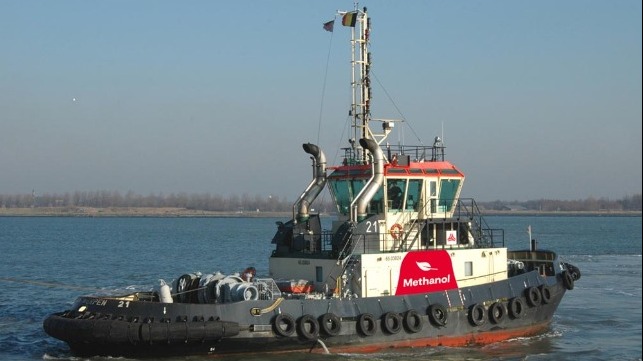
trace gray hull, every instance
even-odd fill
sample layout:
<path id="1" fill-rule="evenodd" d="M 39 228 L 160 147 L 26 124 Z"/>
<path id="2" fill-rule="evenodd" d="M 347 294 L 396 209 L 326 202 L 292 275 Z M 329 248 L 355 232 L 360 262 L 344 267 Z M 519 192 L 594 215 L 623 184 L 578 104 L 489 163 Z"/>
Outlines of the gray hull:
<path id="1" fill-rule="evenodd" d="M 81 356 L 100 355 L 137 357 L 181 355 L 198 355 L 299 351 L 306 352 L 370 352 L 384 348 L 404 347 L 481 345 L 516 337 L 533 335 L 545 331 L 567 288 L 563 273 L 545 277 L 534 271 L 498 282 L 436 293 L 356 299 L 280 299 L 267 301 L 244 301 L 227 304 L 162 303 L 149 301 L 126 301 L 119 299 L 87 296 L 77 299 L 71 310 L 49 316 L 44 323 L 45 332 L 68 343 L 73 353 Z"/>

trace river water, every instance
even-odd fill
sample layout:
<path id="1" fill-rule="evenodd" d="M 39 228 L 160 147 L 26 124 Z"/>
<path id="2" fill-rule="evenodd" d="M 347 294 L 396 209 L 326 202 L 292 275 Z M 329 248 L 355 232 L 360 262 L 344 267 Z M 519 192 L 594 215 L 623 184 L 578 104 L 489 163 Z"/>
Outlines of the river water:
<path id="1" fill-rule="evenodd" d="M 42 328 L 42 321 L 50 313 L 67 309 L 78 295 L 102 290 L 151 288 L 162 279 L 168 282 L 185 273 L 218 271 L 229 274 L 253 265 L 261 275 L 266 273 L 276 219 L 272 218 L 85 218 L 63 217 L 0 217 L 0 360 L 75 360 L 64 343 L 46 336 Z M 528 225 L 539 247 L 557 251 L 564 260 L 581 268 L 582 277 L 565 296 L 547 333 L 534 337 L 515 339 L 483 347 L 457 348 L 426 348 L 392 351 L 366 355 L 354 354 L 332 354 L 328 355 L 288 354 L 287 360 L 361 361 L 457 360 L 642 360 L 642 311 L 641 293 L 642 267 L 642 217 L 492 216 L 485 218 L 492 228 L 505 228 L 505 244 L 510 248 L 527 248 L 529 244 Z M 283 360 L 285 356 L 248 355 L 237 360 Z M 208 357 L 169 358 L 173 361 L 203 360 Z M 96 356 L 90 360 L 107 360 Z"/>

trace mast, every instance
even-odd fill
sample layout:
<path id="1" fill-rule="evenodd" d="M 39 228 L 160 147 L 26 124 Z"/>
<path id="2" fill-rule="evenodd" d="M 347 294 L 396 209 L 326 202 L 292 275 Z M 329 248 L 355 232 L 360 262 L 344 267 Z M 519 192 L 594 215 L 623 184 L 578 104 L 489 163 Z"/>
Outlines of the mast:
<path id="1" fill-rule="evenodd" d="M 355 124 L 359 124 L 358 120 L 361 118 L 361 138 L 365 138 L 370 139 L 369 129 L 370 113 L 370 97 L 371 93 L 369 76 L 370 66 L 370 54 L 368 50 L 368 37 L 370 21 L 367 15 L 365 6 L 361 15 L 358 19 L 359 26 L 357 30 L 359 33 L 359 38 L 355 40 L 353 47 L 358 49 L 358 57 L 354 64 L 354 72 L 358 74 L 358 82 L 355 86 L 355 93 L 359 92 L 356 105 L 357 116 Z M 356 132 L 358 131 L 356 126 Z"/>
<path id="2" fill-rule="evenodd" d="M 350 12 L 340 12 L 344 19 L 351 16 L 356 16 L 355 24 L 351 28 L 351 80 L 352 102 L 351 108 L 349 114 L 352 118 L 352 136 L 349 140 L 354 154 L 354 159 L 361 163 L 366 162 L 366 150 L 360 145 L 359 140 L 363 138 L 370 139 L 374 138 L 369 128 L 370 116 L 370 101 L 371 97 L 370 80 L 370 54 L 368 50 L 369 43 L 370 23 L 365 6 L 361 11 L 355 2 L 355 10 Z"/>
<path id="3" fill-rule="evenodd" d="M 351 27 L 351 80 L 352 102 L 349 114 L 352 119 L 352 128 L 350 141 L 352 158 L 357 164 L 368 164 L 371 160 L 367 155 L 371 152 L 360 145 L 360 139 L 374 140 L 380 147 L 393 127 L 395 120 L 379 119 L 371 119 L 371 102 L 372 96 L 370 74 L 371 66 L 370 39 L 371 23 L 366 6 L 360 10 L 355 2 L 355 10 L 348 12 L 339 12 L 342 17 L 343 25 Z M 369 124 L 374 120 L 382 122 L 382 133 L 374 133 Z M 355 15 L 354 26 L 345 20 Z"/>

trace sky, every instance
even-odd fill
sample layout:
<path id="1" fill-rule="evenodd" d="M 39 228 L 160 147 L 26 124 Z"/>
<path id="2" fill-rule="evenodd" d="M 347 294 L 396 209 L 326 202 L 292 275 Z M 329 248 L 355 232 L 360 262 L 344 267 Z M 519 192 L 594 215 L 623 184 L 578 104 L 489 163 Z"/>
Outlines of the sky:
<path id="1" fill-rule="evenodd" d="M 83 0 L 0 0 L 0 194 L 57 193 L 101 190 L 147 194 L 172 193 L 275 196 L 295 200 L 312 180 L 311 159 L 302 149 L 302 143 L 319 144 L 331 165 L 339 163 L 337 148 L 348 146 L 345 128 L 350 102 L 349 28 L 336 24 L 333 32 L 324 31 L 322 24 L 336 17 L 337 10 L 353 10 L 353 1 L 249 0 L 245 1 Z M 467 175 L 462 195 L 479 201 L 608 198 L 613 200 L 642 193 L 642 73 L 641 1 L 637 0 L 372 1 L 364 0 L 358 6 L 367 8 L 372 21 L 371 42 L 373 84 L 372 117 L 404 120 L 389 137 L 394 142 L 430 145 L 438 134 L 444 138 L 447 158 Z"/>

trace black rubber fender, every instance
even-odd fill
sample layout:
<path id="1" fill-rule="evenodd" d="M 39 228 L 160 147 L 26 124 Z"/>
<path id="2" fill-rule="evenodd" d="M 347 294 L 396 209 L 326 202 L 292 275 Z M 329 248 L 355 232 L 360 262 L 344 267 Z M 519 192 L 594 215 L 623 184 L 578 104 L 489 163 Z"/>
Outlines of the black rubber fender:
<path id="1" fill-rule="evenodd" d="M 568 263 L 564 263 L 564 267 L 565 266 L 572 277 L 574 281 L 578 281 L 580 279 L 581 275 L 580 269 L 577 267 L 573 265 Z"/>
<path id="2" fill-rule="evenodd" d="M 319 323 L 316 318 L 309 314 L 305 314 L 298 319 L 296 330 L 298 335 L 302 338 L 308 340 L 316 340 L 319 335 L 320 327 Z"/>
<path id="3" fill-rule="evenodd" d="M 357 330 L 364 336 L 371 336 L 375 334 L 376 330 L 376 324 L 375 319 L 373 315 L 369 313 L 365 313 L 358 316 L 357 323 Z"/>
<path id="4" fill-rule="evenodd" d="M 540 287 L 540 291 L 543 305 L 544 304 L 548 304 L 551 300 L 552 297 L 551 290 L 547 285 L 541 285 Z"/>
<path id="5" fill-rule="evenodd" d="M 273 330 L 278 336 L 286 337 L 290 336 L 294 333 L 295 329 L 295 322 L 294 318 L 290 315 L 286 313 L 282 313 L 275 316 L 273 320 Z"/>
<path id="6" fill-rule="evenodd" d="M 93 324 L 93 320 L 88 320 L 77 318 L 70 318 L 64 313 L 57 313 L 49 316 L 43 321 L 43 328 L 47 334 L 53 337 L 66 342 L 89 342 L 94 341 L 91 339 Z"/>
<path id="7" fill-rule="evenodd" d="M 486 311 L 483 305 L 481 304 L 475 304 L 469 307 L 469 320 L 473 326 L 480 326 L 484 324 L 485 322 L 486 315 Z"/>
<path id="8" fill-rule="evenodd" d="M 539 289 L 536 287 L 530 287 L 525 290 L 525 294 L 527 302 L 527 303 L 530 307 L 534 307 L 540 305 L 542 300 L 542 296 Z"/>
<path id="9" fill-rule="evenodd" d="M 402 328 L 402 319 L 398 313 L 392 312 L 387 312 L 382 315 L 381 322 L 381 326 L 382 330 L 389 334 L 397 334 Z"/>
<path id="10" fill-rule="evenodd" d="M 494 324 L 498 324 L 503 320 L 507 313 L 507 311 L 505 305 L 501 302 L 495 302 L 490 306 L 488 310 L 489 316 L 490 321 Z"/>
<path id="11" fill-rule="evenodd" d="M 421 331 L 423 325 L 422 320 L 423 322 L 422 318 L 418 312 L 413 309 L 409 309 L 411 310 L 406 311 L 403 318 L 403 323 L 406 330 L 411 333 L 416 333 Z"/>
<path id="12" fill-rule="evenodd" d="M 117 344 L 123 344 L 130 343 L 130 334 L 129 327 L 131 323 L 124 321 L 117 320 L 113 320 L 110 327 L 109 334 L 109 338 L 110 342 Z M 137 340 L 138 338 L 138 327 L 137 329 Z"/>
<path id="13" fill-rule="evenodd" d="M 517 319 L 522 318 L 525 313 L 526 308 L 524 303 L 520 297 L 515 297 L 510 300 L 508 304 L 508 312 L 510 316 L 514 319 Z"/>
<path id="14" fill-rule="evenodd" d="M 91 338 L 95 340 L 106 340 L 110 339 L 111 330 L 113 321 L 109 320 L 98 319 L 94 319 L 92 327 Z"/>
<path id="15" fill-rule="evenodd" d="M 341 322 L 338 316 L 332 313 L 326 313 L 319 317 L 319 321 L 320 329 L 322 333 L 328 336 L 334 336 L 338 335 L 341 331 Z"/>
<path id="16" fill-rule="evenodd" d="M 572 290 L 574 287 L 574 278 L 571 273 L 567 270 L 566 270 L 561 273 L 564 287 L 569 290 Z"/>
<path id="17" fill-rule="evenodd" d="M 442 327 L 446 325 L 448 320 L 448 313 L 446 307 L 438 303 L 434 303 L 436 304 L 431 304 L 428 308 L 427 312 L 430 320 L 434 325 L 438 327 Z"/>

